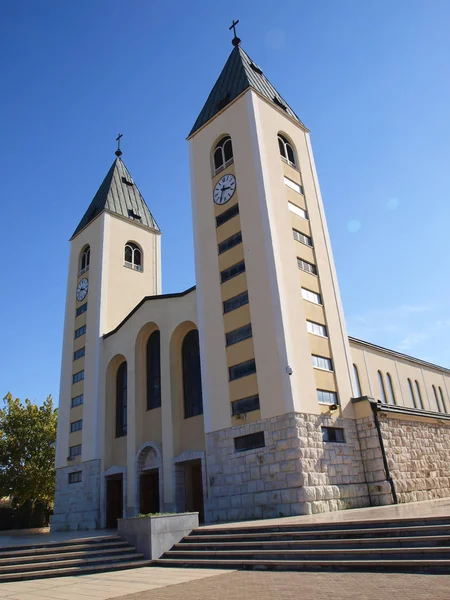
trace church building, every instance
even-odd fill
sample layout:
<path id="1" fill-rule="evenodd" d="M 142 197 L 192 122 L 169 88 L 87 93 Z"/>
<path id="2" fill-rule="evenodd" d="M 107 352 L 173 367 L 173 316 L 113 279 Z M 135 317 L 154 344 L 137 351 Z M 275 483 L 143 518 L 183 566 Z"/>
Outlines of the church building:
<path id="1" fill-rule="evenodd" d="M 296 515 L 450 496 L 450 370 L 348 336 L 308 129 L 234 37 L 233 49 L 188 136 L 197 285 L 175 294 L 161 294 L 161 230 L 117 149 L 115 160 L 71 238 L 62 358 L 56 466 L 56 492 L 52 530 L 116 527 L 117 519 L 142 513 L 199 511 L 200 521 L 217 522 Z"/>

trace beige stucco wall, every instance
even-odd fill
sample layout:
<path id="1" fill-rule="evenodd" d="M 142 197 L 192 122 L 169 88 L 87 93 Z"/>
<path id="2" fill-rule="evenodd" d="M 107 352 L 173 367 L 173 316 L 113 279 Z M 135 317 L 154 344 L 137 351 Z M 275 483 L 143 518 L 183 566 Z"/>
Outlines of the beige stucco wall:
<path id="1" fill-rule="evenodd" d="M 186 451 L 202 452 L 205 446 L 203 416 L 184 419 L 182 389 L 181 352 L 182 341 L 187 332 L 196 327 L 196 292 L 177 297 L 163 297 L 145 302 L 117 331 L 103 340 L 104 354 L 101 399 L 101 411 L 111 415 L 102 433 L 102 444 L 104 457 L 102 472 L 113 466 L 127 466 L 127 491 L 128 503 L 131 508 L 135 496 L 137 451 L 147 442 L 153 443 L 162 448 L 164 491 L 164 502 L 173 503 L 173 459 Z M 118 355 L 128 362 L 128 435 L 116 441 L 112 422 L 115 409 L 115 397 L 108 387 L 108 367 L 113 364 L 113 373 L 117 372 L 118 363 L 115 359 Z M 146 410 L 145 383 L 145 347 L 149 336 L 157 327 L 160 331 L 161 341 L 161 367 L 162 397 L 161 408 Z"/>
<path id="2" fill-rule="evenodd" d="M 386 394 L 390 400 L 387 376 L 387 372 L 391 376 L 395 397 L 396 404 L 400 406 L 413 407 L 408 381 L 410 378 L 417 400 L 417 394 L 415 382 L 419 383 L 424 410 L 438 411 L 432 386 L 434 385 L 439 395 L 441 388 L 447 413 L 450 411 L 449 393 L 450 387 L 450 370 L 434 365 L 397 353 L 356 340 L 351 338 L 350 343 L 353 362 L 357 366 L 359 375 L 362 395 L 367 395 L 382 400 L 382 395 L 379 382 L 378 371 L 382 372 L 385 384 Z"/>
<path id="3" fill-rule="evenodd" d="M 229 401 L 247 395 L 250 377 L 257 380 L 262 418 L 270 418 L 293 410 L 320 413 L 316 390 L 317 384 L 326 385 L 328 390 L 338 390 L 344 416 L 352 416 L 350 356 L 331 251 L 307 131 L 249 89 L 245 94 L 194 135 L 190 142 L 191 175 L 196 253 L 196 274 L 199 303 L 199 329 L 204 351 L 205 422 L 207 432 L 231 426 Z M 222 317 L 222 301 L 244 290 L 246 285 L 249 293 L 249 308 L 253 332 L 253 347 L 258 375 L 243 378 L 227 385 L 226 365 L 232 352 L 217 340 L 223 340 L 224 332 L 244 323 L 243 319 L 230 313 Z M 306 331 L 306 316 L 311 310 L 302 299 L 301 285 L 323 294 L 324 304 L 319 313 L 328 328 L 330 339 L 324 344 L 313 339 Z M 235 163 L 214 178 L 211 173 L 210 152 L 215 142 L 224 134 L 231 135 Z M 216 207 L 211 199 L 214 182 L 225 172 L 234 172 L 237 180 L 236 192 L 232 200 L 224 206 Z M 300 171 L 288 166 L 280 158 L 277 137 L 280 130 L 292 139 L 297 151 Z M 324 355 L 333 358 L 336 375 L 317 375 L 311 366 L 311 350 L 321 344 Z M 244 244 L 217 257 L 217 242 L 241 229 Z M 245 259 L 247 272 L 221 285 L 219 271 L 241 259 Z M 233 205 L 239 201 L 240 215 L 216 229 L 215 216 Z M 318 265 L 320 279 L 298 271 L 297 256 Z M 314 250 L 295 242 L 292 236 L 292 226 L 314 238 Z M 309 211 L 310 221 L 302 219 L 288 210 L 289 201 Z M 304 197 L 287 187 L 284 180 L 285 175 L 305 188 Z M 250 357 L 247 346 L 240 356 Z M 293 376 L 287 374 L 288 365 L 293 369 Z"/>

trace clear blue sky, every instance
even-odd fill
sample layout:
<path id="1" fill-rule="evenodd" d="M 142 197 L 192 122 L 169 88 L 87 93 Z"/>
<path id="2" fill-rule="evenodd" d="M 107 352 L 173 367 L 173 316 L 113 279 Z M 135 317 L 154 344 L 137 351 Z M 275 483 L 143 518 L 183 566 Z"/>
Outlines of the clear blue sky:
<path id="1" fill-rule="evenodd" d="M 124 160 L 163 231 L 163 292 L 180 291 L 194 284 L 193 252 L 187 144 L 185 138 L 232 48 L 228 26 L 233 18 L 240 18 L 238 32 L 245 48 L 310 129 L 334 252 L 349 334 L 449 367 L 450 301 L 449 255 L 450 189 L 450 2 L 446 0 L 315 0 L 253 0 L 225 2 L 125 0 L 2 0 L 0 25 L 1 75 L 0 114 L 0 148 L 2 169 L 0 240 L 3 263 L 1 303 L 3 341 L 0 352 L 0 392 L 42 401 L 48 393 L 58 396 L 60 360 L 69 245 L 68 240 L 113 161 L 116 133 L 123 132 Z"/>

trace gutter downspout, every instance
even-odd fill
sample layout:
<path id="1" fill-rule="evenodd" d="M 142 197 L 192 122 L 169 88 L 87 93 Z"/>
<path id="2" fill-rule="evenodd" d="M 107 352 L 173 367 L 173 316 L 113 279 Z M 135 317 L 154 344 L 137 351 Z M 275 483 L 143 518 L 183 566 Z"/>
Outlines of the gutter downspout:
<path id="1" fill-rule="evenodd" d="M 377 403 L 372 401 L 370 404 L 373 413 L 375 426 L 377 430 L 379 442 L 382 454 L 386 478 L 390 485 L 394 504 L 399 504 L 394 481 L 391 476 L 387 460 L 385 448 L 381 430 L 380 423 L 378 415 L 378 407 Z"/>

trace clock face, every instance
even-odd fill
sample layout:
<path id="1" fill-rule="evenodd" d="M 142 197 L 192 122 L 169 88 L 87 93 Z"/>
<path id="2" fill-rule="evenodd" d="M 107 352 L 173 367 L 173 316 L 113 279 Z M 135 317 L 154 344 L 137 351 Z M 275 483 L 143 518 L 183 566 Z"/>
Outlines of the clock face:
<path id="1" fill-rule="evenodd" d="M 76 290 L 76 297 L 78 301 L 82 301 L 86 296 L 88 292 L 88 280 L 87 278 L 83 278 L 79 283 Z"/>
<path id="2" fill-rule="evenodd" d="M 213 195 L 214 202 L 219 205 L 227 203 L 232 197 L 236 189 L 236 181 L 235 177 L 231 174 L 226 174 L 218 181 L 214 188 Z"/>

